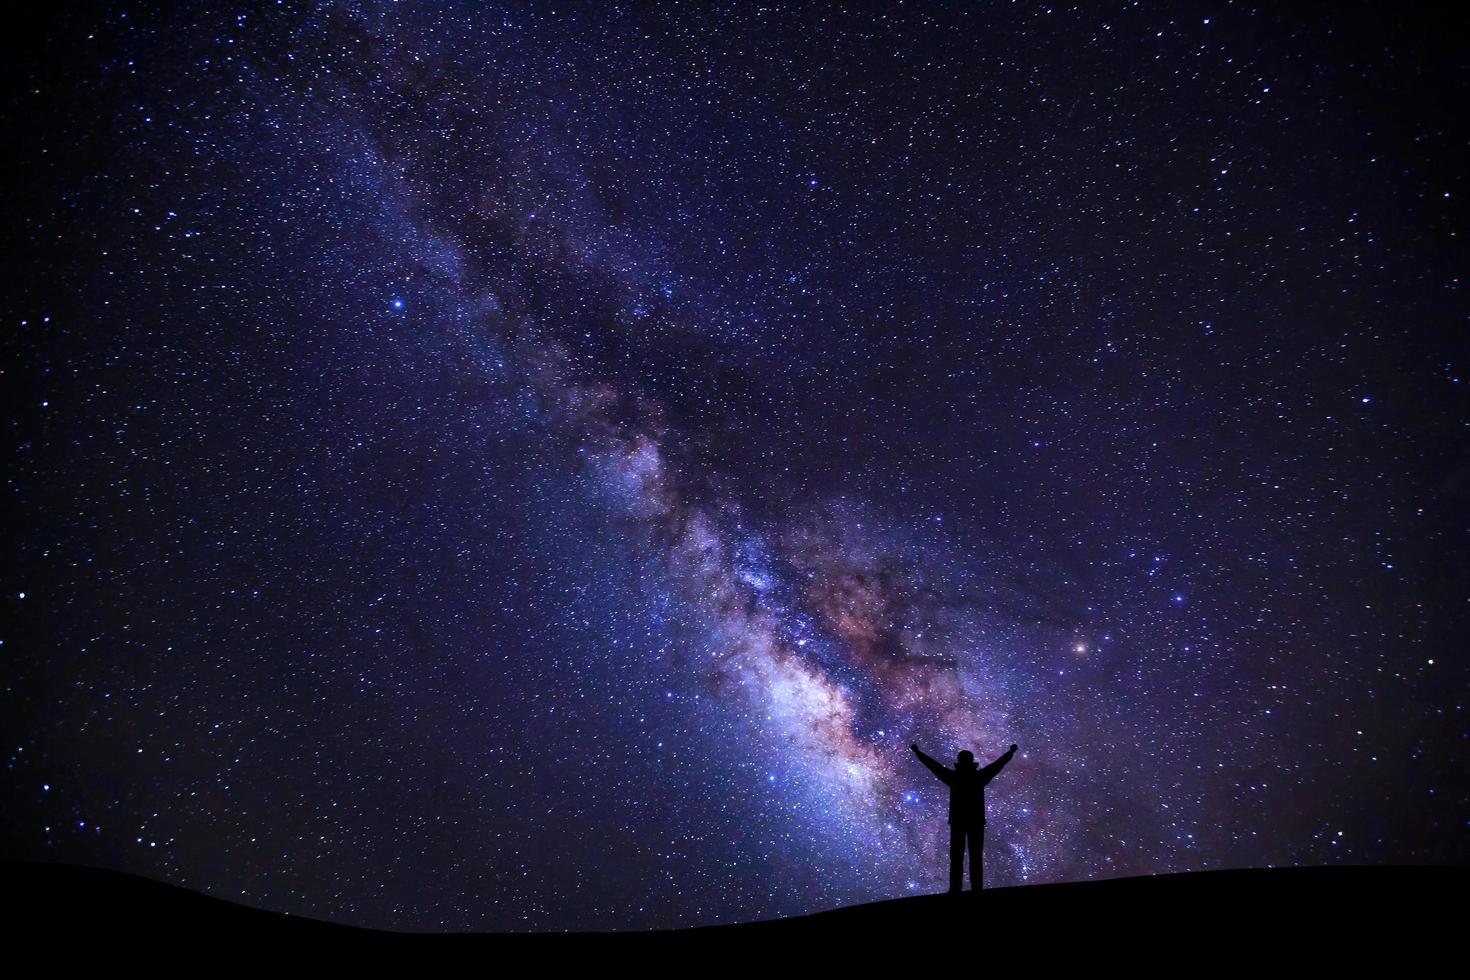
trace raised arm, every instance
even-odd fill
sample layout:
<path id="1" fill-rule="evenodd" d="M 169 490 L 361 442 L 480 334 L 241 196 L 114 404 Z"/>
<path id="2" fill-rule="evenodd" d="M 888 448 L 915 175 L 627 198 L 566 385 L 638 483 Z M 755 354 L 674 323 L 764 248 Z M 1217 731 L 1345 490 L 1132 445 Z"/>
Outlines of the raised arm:
<path id="1" fill-rule="evenodd" d="M 916 744 L 912 744 L 911 749 L 925 766 L 938 778 L 946 784 L 950 784 L 953 772 L 933 758 L 922 752 Z"/>
<path id="2" fill-rule="evenodd" d="M 997 775 L 1011 759 L 1017 750 L 1017 745 L 1012 744 L 1007 751 L 991 763 L 984 767 L 981 771 L 982 778 L 987 782 L 992 779 Z"/>

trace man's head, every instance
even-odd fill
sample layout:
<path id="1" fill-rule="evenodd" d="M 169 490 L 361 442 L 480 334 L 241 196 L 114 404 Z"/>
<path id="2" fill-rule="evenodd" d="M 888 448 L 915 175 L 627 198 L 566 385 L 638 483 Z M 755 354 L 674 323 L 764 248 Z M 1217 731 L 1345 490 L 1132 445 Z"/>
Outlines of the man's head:
<path id="1" fill-rule="evenodd" d="M 974 759 L 973 753 L 967 750 L 963 750 L 958 753 L 957 760 L 957 768 L 962 769 L 977 769 Z"/>

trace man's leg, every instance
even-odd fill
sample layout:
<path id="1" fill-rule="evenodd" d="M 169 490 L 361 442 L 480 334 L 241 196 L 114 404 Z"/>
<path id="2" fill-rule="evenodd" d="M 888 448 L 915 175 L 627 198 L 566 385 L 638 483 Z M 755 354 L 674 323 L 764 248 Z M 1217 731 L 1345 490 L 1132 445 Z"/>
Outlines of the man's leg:
<path id="1" fill-rule="evenodd" d="M 968 832 L 969 844 L 971 882 L 971 890 L 976 891 L 983 889 L 983 846 L 984 824 L 978 824 Z"/>
<path id="2" fill-rule="evenodd" d="M 953 893 L 962 891 L 966 836 L 964 828 L 959 825 L 951 825 L 949 891 Z"/>

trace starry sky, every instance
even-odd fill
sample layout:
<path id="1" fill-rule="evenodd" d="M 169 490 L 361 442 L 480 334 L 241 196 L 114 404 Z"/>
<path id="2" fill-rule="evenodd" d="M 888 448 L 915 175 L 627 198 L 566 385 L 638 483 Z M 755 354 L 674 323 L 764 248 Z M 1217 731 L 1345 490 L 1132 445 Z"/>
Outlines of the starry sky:
<path id="1" fill-rule="evenodd" d="M 908 752 L 1019 754 L 988 789 L 987 881 L 1004 885 L 1261 865 L 1456 861 L 1470 858 L 1466 523 L 1470 513 L 1466 327 L 1467 57 L 1444 15 L 1414 4 L 1253 5 L 904 3 L 863 6 L 350 3 L 41 5 L 6 41 L 3 389 L 6 429 L 3 633 L 4 855 L 115 867 L 276 910 L 395 929 L 633 929 L 740 921 L 941 889 L 947 839 L 944 790 Z"/>

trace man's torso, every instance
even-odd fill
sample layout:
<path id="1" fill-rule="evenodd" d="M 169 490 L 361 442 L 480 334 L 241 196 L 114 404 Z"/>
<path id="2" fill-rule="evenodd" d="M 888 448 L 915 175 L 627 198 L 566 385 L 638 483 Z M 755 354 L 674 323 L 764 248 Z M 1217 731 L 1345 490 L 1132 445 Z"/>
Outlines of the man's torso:
<path id="1" fill-rule="evenodd" d="M 977 771 L 972 773 L 957 772 L 950 788 L 949 823 L 962 826 L 979 825 L 985 823 L 984 810 L 984 782 Z"/>

